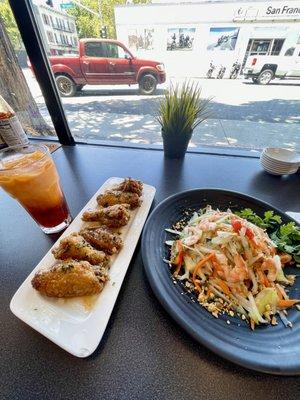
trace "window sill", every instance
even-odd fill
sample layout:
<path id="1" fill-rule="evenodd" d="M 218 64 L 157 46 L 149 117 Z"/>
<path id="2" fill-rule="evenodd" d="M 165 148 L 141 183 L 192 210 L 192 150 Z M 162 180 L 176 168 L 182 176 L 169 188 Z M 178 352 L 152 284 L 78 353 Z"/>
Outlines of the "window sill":
<path id="1" fill-rule="evenodd" d="M 206 146 L 202 146 L 197 148 L 189 148 L 187 153 L 198 154 L 210 154 L 215 155 L 235 157 L 252 158 L 260 158 L 260 151 L 256 150 L 233 147 L 210 146 Z M 136 149 L 158 151 L 163 151 L 162 146 L 158 145 L 132 144 L 128 143 L 121 143 L 113 141 L 108 141 L 86 140 L 85 141 L 77 140 L 75 144 L 109 147 Z M 55 142 L 59 143 L 59 140 L 56 138 L 40 137 L 30 137 L 30 141 L 42 141 Z"/>

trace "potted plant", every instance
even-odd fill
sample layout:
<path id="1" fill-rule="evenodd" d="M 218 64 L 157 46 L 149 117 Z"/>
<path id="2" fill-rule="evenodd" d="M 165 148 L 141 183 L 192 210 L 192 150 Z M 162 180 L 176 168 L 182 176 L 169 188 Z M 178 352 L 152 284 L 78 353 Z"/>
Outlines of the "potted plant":
<path id="1" fill-rule="evenodd" d="M 165 156 L 169 158 L 183 158 L 185 154 L 194 129 L 210 115 L 209 106 L 210 98 L 206 99 L 201 99 L 201 89 L 197 84 L 185 82 L 180 89 L 178 85 L 174 86 L 171 86 L 170 91 L 166 93 L 159 106 L 159 114 L 156 119 L 161 126 L 161 130 L 162 134 L 164 151 Z"/>

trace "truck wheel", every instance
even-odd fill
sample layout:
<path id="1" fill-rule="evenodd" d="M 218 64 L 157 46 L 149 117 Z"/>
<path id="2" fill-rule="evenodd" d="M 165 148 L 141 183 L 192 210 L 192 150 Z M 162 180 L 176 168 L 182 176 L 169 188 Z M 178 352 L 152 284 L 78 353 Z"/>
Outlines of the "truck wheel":
<path id="1" fill-rule="evenodd" d="M 76 86 L 74 82 L 68 77 L 64 75 L 59 75 L 54 79 L 56 79 L 56 83 L 59 91 L 62 97 L 71 97 L 75 95 L 76 93 Z"/>
<path id="2" fill-rule="evenodd" d="M 140 94 L 147 95 L 151 95 L 155 92 L 157 84 L 157 80 L 156 77 L 151 74 L 147 74 L 143 76 L 142 77 L 139 82 L 139 90 Z"/>
<path id="3" fill-rule="evenodd" d="M 257 82 L 262 85 L 266 85 L 271 81 L 274 76 L 274 72 L 272 70 L 268 69 L 266 69 L 261 72 L 257 79 Z"/>

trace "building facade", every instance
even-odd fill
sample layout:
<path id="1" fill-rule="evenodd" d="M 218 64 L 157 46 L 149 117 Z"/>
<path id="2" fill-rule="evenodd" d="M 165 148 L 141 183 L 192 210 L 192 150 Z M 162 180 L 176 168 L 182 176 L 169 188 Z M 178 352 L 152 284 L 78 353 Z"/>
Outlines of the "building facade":
<path id="1" fill-rule="evenodd" d="M 222 66 L 226 67 L 225 78 L 229 76 L 230 67 L 237 61 L 244 66 L 249 55 L 279 55 L 300 44 L 300 0 L 291 0 L 286 2 L 277 1 L 243 2 L 225 2 L 159 3 L 143 5 L 132 5 L 115 7 L 115 16 L 117 35 L 118 39 L 128 45 L 132 52 L 140 57 L 156 59 L 165 63 L 168 76 L 185 76 L 205 77 L 211 62 L 218 67 Z"/>
<path id="2" fill-rule="evenodd" d="M 35 4 L 34 9 L 36 20 L 39 26 L 44 42 L 46 50 L 49 55 L 78 54 L 78 36 L 75 23 L 75 18 L 60 10 L 59 9 L 42 4 Z"/>

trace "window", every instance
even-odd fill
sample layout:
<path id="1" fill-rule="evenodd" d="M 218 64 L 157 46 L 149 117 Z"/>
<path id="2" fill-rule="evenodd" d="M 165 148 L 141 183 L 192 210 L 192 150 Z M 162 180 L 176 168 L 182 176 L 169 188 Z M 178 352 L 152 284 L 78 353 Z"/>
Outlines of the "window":
<path id="1" fill-rule="evenodd" d="M 275 78 L 270 82 L 258 82 L 259 69 L 266 56 L 278 57 L 286 55 L 290 60 L 299 54 L 299 25 L 293 20 L 283 19 L 276 15 L 267 21 L 232 21 L 236 3 L 222 1 L 223 15 L 214 13 L 215 4 L 199 2 L 173 2 L 166 23 L 165 14 L 169 7 L 159 2 L 140 4 L 144 0 L 138 0 L 128 6 L 121 0 L 106 3 L 95 0 L 78 0 L 82 4 L 95 3 L 92 9 L 96 14 L 80 7 L 61 13 L 60 4 L 67 1 L 55 1 L 51 10 L 45 11 L 42 0 L 25 0 L 35 4 L 38 14 L 37 20 L 48 54 L 78 53 L 78 38 L 95 38 L 85 42 L 84 54 L 90 58 L 88 64 L 82 63 L 78 81 L 67 81 L 61 87 L 71 88 L 69 93 L 59 92 L 64 95 L 63 104 L 73 136 L 83 141 L 119 141 L 128 144 L 162 145 L 160 128 L 155 119 L 160 101 L 171 83 L 181 85 L 184 79 L 197 83 L 203 88 L 203 96 L 211 97 L 212 116 L 195 130 L 192 140 L 193 147 L 198 148 L 204 145 L 244 148 L 282 147 L 299 148 L 299 88 L 296 81 Z M 138 70 L 150 66 L 157 82 L 149 80 L 144 86 Z M 289 76 L 288 68 L 300 76 L 299 70 L 295 65 L 283 64 L 277 71 L 284 77 Z M 53 30 L 53 43 L 42 14 L 47 14 L 51 25 L 50 12 L 55 26 Z M 139 96 L 139 92 L 146 93 L 148 84 L 156 96 Z M 42 114 L 46 106 L 38 99 L 38 106 Z M 97 14 L 99 3 L 102 15 L 102 25 Z M 105 112 L 99 118 L 99 102 Z M 133 54 L 134 60 L 125 60 L 128 54 Z M 99 40 L 101 31 L 104 39 Z M 79 90 L 83 92 L 83 96 L 78 95 Z M 105 57 L 109 62 L 101 62 Z M 163 71 L 165 67 L 166 83 Z M 258 8 L 264 7 L 257 3 Z"/>
<path id="2" fill-rule="evenodd" d="M 115 44 L 107 43 L 106 44 L 106 53 L 108 58 L 126 58 L 126 54 L 127 55 L 129 54 L 120 46 Z"/>
<path id="3" fill-rule="evenodd" d="M 45 14 L 42 14 L 42 16 L 43 20 L 46 25 L 50 25 L 49 21 L 49 17 Z"/>
<path id="4" fill-rule="evenodd" d="M 100 42 L 90 42 L 85 44 L 85 55 L 89 57 L 106 57 L 106 51 L 104 45 L 104 43 Z"/>
<path id="5" fill-rule="evenodd" d="M 272 49 L 271 51 L 271 55 L 279 55 L 280 52 L 282 48 L 284 41 L 284 39 L 275 39 L 273 43 Z"/>
<path id="6" fill-rule="evenodd" d="M 253 55 L 266 55 L 268 52 L 271 44 L 271 40 L 253 40 L 253 42 L 250 54 Z"/>
<path id="7" fill-rule="evenodd" d="M 292 47 L 290 48 L 286 51 L 284 55 L 287 56 L 293 56 L 295 49 L 295 47 Z"/>
<path id="8" fill-rule="evenodd" d="M 20 33 L 7 2 L 8 7 L 7 12 L 9 18 L 4 17 L 0 19 L 0 82 L 1 94 L 15 111 L 25 131 L 29 137 L 50 137 L 54 138 L 56 136 L 51 119 L 38 83 L 32 71 L 27 64 L 28 58 L 21 39 Z M 39 14 L 40 25 L 43 27 L 48 24 L 48 16 L 45 14 Z M 50 41 L 49 35 L 45 33 L 45 37 Z M 5 79 L 10 75 L 14 79 Z"/>
<path id="9" fill-rule="evenodd" d="M 95 57 L 116 58 L 121 58 L 125 59 L 128 54 L 122 47 L 118 45 L 113 43 L 103 42 L 93 42 L 89 43 L 85 43 L 85 55 L 91 57 Z"/>
<path id="10" fill-rule="evenodd" d="M 49 42 L 53 43 L 54 41 L 53 33 L 49 31 L 47 31 L 47 35 Z"/>
<path id="11" fill-rule="evenodd" d="M 111 58 L 119 58 L 119 51 L 118 51 L 120 47 L 118 45 L 109 43 L 106 43 L 106 57 Z"/>

